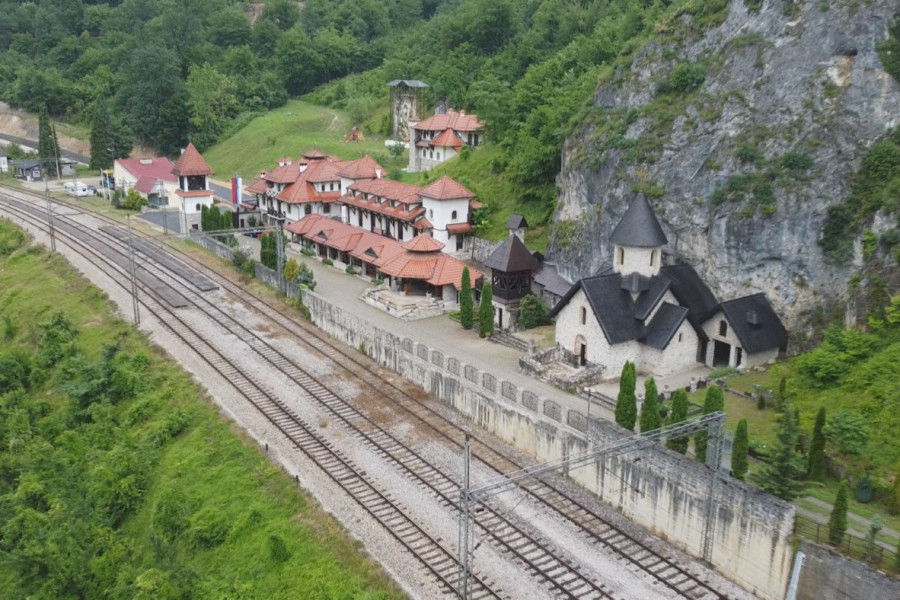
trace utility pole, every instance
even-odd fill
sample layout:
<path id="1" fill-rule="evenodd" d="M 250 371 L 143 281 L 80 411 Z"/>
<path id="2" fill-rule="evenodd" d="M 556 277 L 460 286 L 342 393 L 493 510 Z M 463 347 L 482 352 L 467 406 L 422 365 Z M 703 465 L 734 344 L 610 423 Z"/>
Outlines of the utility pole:
<path id="1" fill-rule="evenodd" d="M 46 173 L 42 172 L 45 183 L 45 193 L 48 217 L 49 231 L 51 243 L 51 251 L 56 253 L 55 232 L 52 207 L 49 190 L 48 182 L 46 177 Z"/>
<path id="2" fill-rule="evenodd" d="M 278 289 L 280 294 L 286 295 L 286 289 L 284 277 L 284 268 L 285 258 L 283 234 L 284 216 L 280 212 L 276 217 L 276 249 L 277 251 L 276 262 L 278 281 Z"/>
<path id="3" fill-rule="evenodd" d="M 134 321 L 135 326 L 140 325 L 140 319 L 138 295 L 136 280 L 135 267 L 134 242 L 130 220 L 130 213 L 127 218 L 128 225 L 129 239 L 130 270 L 131 278 L 132 294 Z"/>
<path id="4" fill-rule="evenodd" d="M 471 458 L 470 437 L 466 433 L 463 452 L 463 484 L 459 493 L 459 534 L 458 547 L 459 557 L 458 596 L 463 600 L 469 600 L 472 591 L 470 587 L 471 560 L 474 525 L 471 521 L 471 499 L 469 494 L 470 486 L 470 466 Z"/>

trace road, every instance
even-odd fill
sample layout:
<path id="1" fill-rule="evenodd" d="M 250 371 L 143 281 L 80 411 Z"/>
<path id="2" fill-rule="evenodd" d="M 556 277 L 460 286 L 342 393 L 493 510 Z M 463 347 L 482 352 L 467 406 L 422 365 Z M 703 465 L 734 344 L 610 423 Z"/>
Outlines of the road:
<path id="1" fill-rule="evenodd" d="M 24 148 L 33 149 L 37 149 L 38 145 L 38 141 L 9 135 L 4 133 L 0 133 L 0 139 L 6 140 L 10 142 L 14 142 Z M 79 154 L 62 149 L 60 153 L 62 157 L 69 159 L 81 164 L 86 165 L 90 164 L 90 155 Z"/>

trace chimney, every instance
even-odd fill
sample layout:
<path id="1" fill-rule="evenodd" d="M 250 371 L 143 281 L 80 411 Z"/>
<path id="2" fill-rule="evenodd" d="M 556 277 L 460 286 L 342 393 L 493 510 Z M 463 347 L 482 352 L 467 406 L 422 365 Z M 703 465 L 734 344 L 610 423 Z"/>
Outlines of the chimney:
<path id="1" fill-rule="evenodd" d="M 376 168 L 375 170 L 375 174 L 377 179 L 381 179 L 382 177 L 382 172 L 381 168 Z"/>

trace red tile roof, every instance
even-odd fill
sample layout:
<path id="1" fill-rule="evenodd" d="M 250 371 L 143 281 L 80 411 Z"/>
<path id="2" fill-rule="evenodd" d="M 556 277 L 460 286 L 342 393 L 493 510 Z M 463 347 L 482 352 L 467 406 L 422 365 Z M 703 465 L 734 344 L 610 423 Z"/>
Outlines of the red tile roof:
<path id="1" fill-rule="evenodd" d="M 264 194 L 269 188 L 269 186 L 264 178 L 260 178 L 244 189 L 251 194 Z"/>
<path id="2" fill-rule="evenodd" d="M 366 263 L 373 265 L 389 276 L 423 280 L 430 284 L 439 286 L 452 284 L 457 290 L 461 289 L 462 273 L 465 263 L 443 252 L 439 248 L 428 251 L 412 251 L 405 246 L 429 246 L 438 241 L 428 236 L 418 236 L 404 243 L 340 222 L 324 215 L 308 215 L 297 221 L 286 226 L 286 230 L 339 251 L 348 253 Z M 479 271 L 470 268 L 470 282 L 473 289 L 483 276 Z"/>
<path id="3" fill-rule="evenodd" d="M 177 182 L 177 178 L 172 172 L 175 165 L 172 161 L 165 157 L 160 158 L 138 159 L 117 159 L 115 162 L 123 168 L 137 180 L 144 176 L 171 182 Z"/>
<path id="4" fill-rule="evenodd" d="M 374 179 L 387 176 L 387 172 L 373 159 L 370 156 L 366 155 L 360 159 L 343 163 L 345 164 L 340 171 L 340 175 L 349 179 L 359 180 L 362 179 Z"/>
<path id="5" fill-rule="evenodd" d="M 466 132 L 479 130 L 483 128 L 484 124 L 483 120 L 479 121 L 476 115 L 471 114 L 467 114 L 463 111 L 458 112 L 450 108 L 446 114 L 441 114 L 435 115 L 413 126 L 414 130 L 425 131 L 442 131 L 449 129 Z"/>
<path id="6" fill-rule="evenodd" d="M 428 219 L 423 217 L 423 218 L 419 220 L 414 223 L 414 228 L 421 230 L 433 230 L 433 225 Z"/>
<path id="7" fill-rule="evenodd" d="M 474 194 L 456 181 L 446 176 L 443 176 L 420 191 L 420 195 L 439 200 L 450 199 L 473 198 Z"/>
<path id="8" fill-rule="evenodd" d="M 462 148 L 463 144 L 462 142 L 452 129 L 446 129 L 431 142 L 431 146 Z"/>
<path id="9" fill-rule="evenodd" d="M 160 180 L 149 176 L 140 176 L 134 186 L 134 189 L 143 194 L 149 194 L 153 192 Z"/>
<path id="10" fill-rule="evenodd" d="M 419 235 L 406 242 L 401 245 L 406 250 L 417 253 L 424 253 L 441 251 L 446 245 L 429 235 Z"/>
<path id="11" fill-rule="evenodd" d="M 474 233 L 472 225 L 468 223 L 457 223 L 455 224 L 448 224 L 447 229 L 448 233 L 453 234 L 470 234 Z"/>
<path id="12" fill-rule="evenodd" d="M 178 176 L 212 175 L 214 172 L 206 162 L 202 156 L 192 143 L 189 143 L 186 149 L 181 155 L 173 168 L 172 173 Z"/>

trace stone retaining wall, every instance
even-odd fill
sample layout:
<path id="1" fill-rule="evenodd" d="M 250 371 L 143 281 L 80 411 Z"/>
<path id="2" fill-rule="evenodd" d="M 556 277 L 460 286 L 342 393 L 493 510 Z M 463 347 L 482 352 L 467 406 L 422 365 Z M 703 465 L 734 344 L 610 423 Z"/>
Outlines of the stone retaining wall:
<path id="1" fill-rule="evenodd" d="M 806 555 L 799 580 L 797 600 L 845 600 L 850 598 L 865 599 L 900 599 L 900 580 L 890 577 L 871 568 L 865 564 L 842 555 L 827 547 L 805 541 L 800 543 L 799 549 Z"/>
<path id="2" fill-rule="evenodd" d="M 722 474 L 715 476 L 706 466 L 656 445 L 638 452 L 609 458 L 569 472 L 570 477 L 658 536 L 696 556 L 706 558 L 725 575 L 761 597 L 781 600 L 789 578 L 792 558 L 791 540 L 794 506 Z M 595 442 L 603 445 L 627 434 L 613 424 L 594 419 L 588 423 L 586 415 L 499 378 L 488 371 L 408 338 L 401 338 L 340 309 L 314 293 L 303 290 L 303 299 L 315 324 L 335 338 L 355 348 L 364 348 L 369 357 L 430 392 L 433 396 L 492 433 L 545 462 L 587 452 L 586 428 Z"/>

